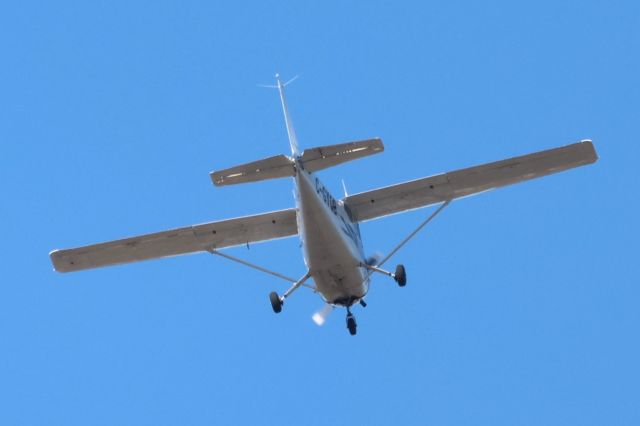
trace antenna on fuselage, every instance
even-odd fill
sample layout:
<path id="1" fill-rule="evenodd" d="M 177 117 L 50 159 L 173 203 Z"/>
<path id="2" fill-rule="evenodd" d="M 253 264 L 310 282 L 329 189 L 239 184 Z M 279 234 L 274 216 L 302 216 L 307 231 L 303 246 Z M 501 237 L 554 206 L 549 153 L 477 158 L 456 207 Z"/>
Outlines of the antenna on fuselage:
<path id="1" fill-rule="evenodd" d="M 344 179 L 341 179 L 343 190 L 345 198 L 348 197 L 348 193 Z"/>

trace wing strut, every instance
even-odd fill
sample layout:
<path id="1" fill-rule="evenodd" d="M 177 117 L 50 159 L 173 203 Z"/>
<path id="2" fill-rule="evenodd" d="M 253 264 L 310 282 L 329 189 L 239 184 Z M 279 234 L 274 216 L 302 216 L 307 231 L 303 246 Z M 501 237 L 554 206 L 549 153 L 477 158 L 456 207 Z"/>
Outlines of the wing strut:
<path id="1" fill-rule="evenodd" d="M 394 255 L 412 238 L 430 222 L 434 218 L 446 207 L 450 204 L 451 200 L 447 200 L 435 211 L 425 220 L 397 246 L 384 258 L 381 260 L 377 266 L 381 266 L 385 263 Z"/>
<path id="2" fill-rule="evenodd" d="M 430 215 L 413 231 L 405 238 L 385 257 L 376 265 L 361 264 L 361 266 L 369 270 L 370 272 L 369 276 L 374 272 L 378 272 L 391 277 L 395 278 L 394 274 L 380 268 L 382 266 L 393 256 L 412 238 L 421 230 L 433 219 L 446 207 L 450 204 L 451 200 L 448 200 L 443 203 Z"/>
<path id="3" fill-rule="evenodd" d="M 232 261 L 239 263 L 243 265 L 257 270 L 270 275 L 277 277 L 290 283 L 296 283 L 300 280 L 297 280 L 282 274 L 254 264 L 244 260 L 219 251 L 213 248 L 208 248 L 207 251 L 213 255 L 217 255 Z M 309 288 L 315 291 L 315 287 L 311 285 L 302 283 L 302 286 Z"/>

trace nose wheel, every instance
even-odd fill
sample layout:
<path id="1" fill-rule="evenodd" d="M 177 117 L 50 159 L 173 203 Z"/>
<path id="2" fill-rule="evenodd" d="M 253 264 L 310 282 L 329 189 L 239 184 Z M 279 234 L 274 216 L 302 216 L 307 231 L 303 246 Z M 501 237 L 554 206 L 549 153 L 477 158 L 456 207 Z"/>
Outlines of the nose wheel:
<path id="1" fill-rule="evenodd" d="M 356 335 L 357 331 L 357 324 L 354 316 L 351 312 L 349 308 L 347 308 L 347 314 L 346 321 L 348 330 L 351 336 Z"/>

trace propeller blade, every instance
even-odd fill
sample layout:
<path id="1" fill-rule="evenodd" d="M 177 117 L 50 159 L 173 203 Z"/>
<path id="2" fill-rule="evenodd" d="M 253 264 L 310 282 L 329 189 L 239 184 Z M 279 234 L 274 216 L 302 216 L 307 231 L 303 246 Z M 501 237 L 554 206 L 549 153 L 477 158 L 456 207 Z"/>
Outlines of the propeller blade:
<path id="1" fill-rule="evenodd" d="M 334 309 L 334 305 L 326 304 L 323 308 L 319 310 L 312 316 L 312 320 L 317 324 L 315 325 L 321 326 L 324 324 L 327 318 L 331 313 Z"/>
<path id="2" fill-rule="evenodd" d="M 376 266 L 379 264 L 383 257 L 383 256 L 382 252 L 377 251 L 367 258 L 366 263 L 371 266 Z"/>

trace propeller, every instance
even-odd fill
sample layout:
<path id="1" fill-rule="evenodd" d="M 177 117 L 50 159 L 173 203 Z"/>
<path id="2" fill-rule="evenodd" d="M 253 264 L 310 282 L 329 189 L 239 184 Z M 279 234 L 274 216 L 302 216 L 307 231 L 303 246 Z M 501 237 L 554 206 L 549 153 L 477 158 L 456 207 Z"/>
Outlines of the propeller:
<path id="1" fill-rule="evenodd" d="M 319 310 L 313 314 L 312 319 L 318 326 L 322 326 L 325 322 L 327 318 L 331 313 L 334 309 L 334 305 L 329 304 L 327 303 Z"/>
<path id="2" fill-rule="evenodd" d="M 377 251 L 370 256 L 366 259 L 367 266 L 368 265 L 373 266 L 377 266 L 383 258 L 383 254 L 381 252 Z"/>

